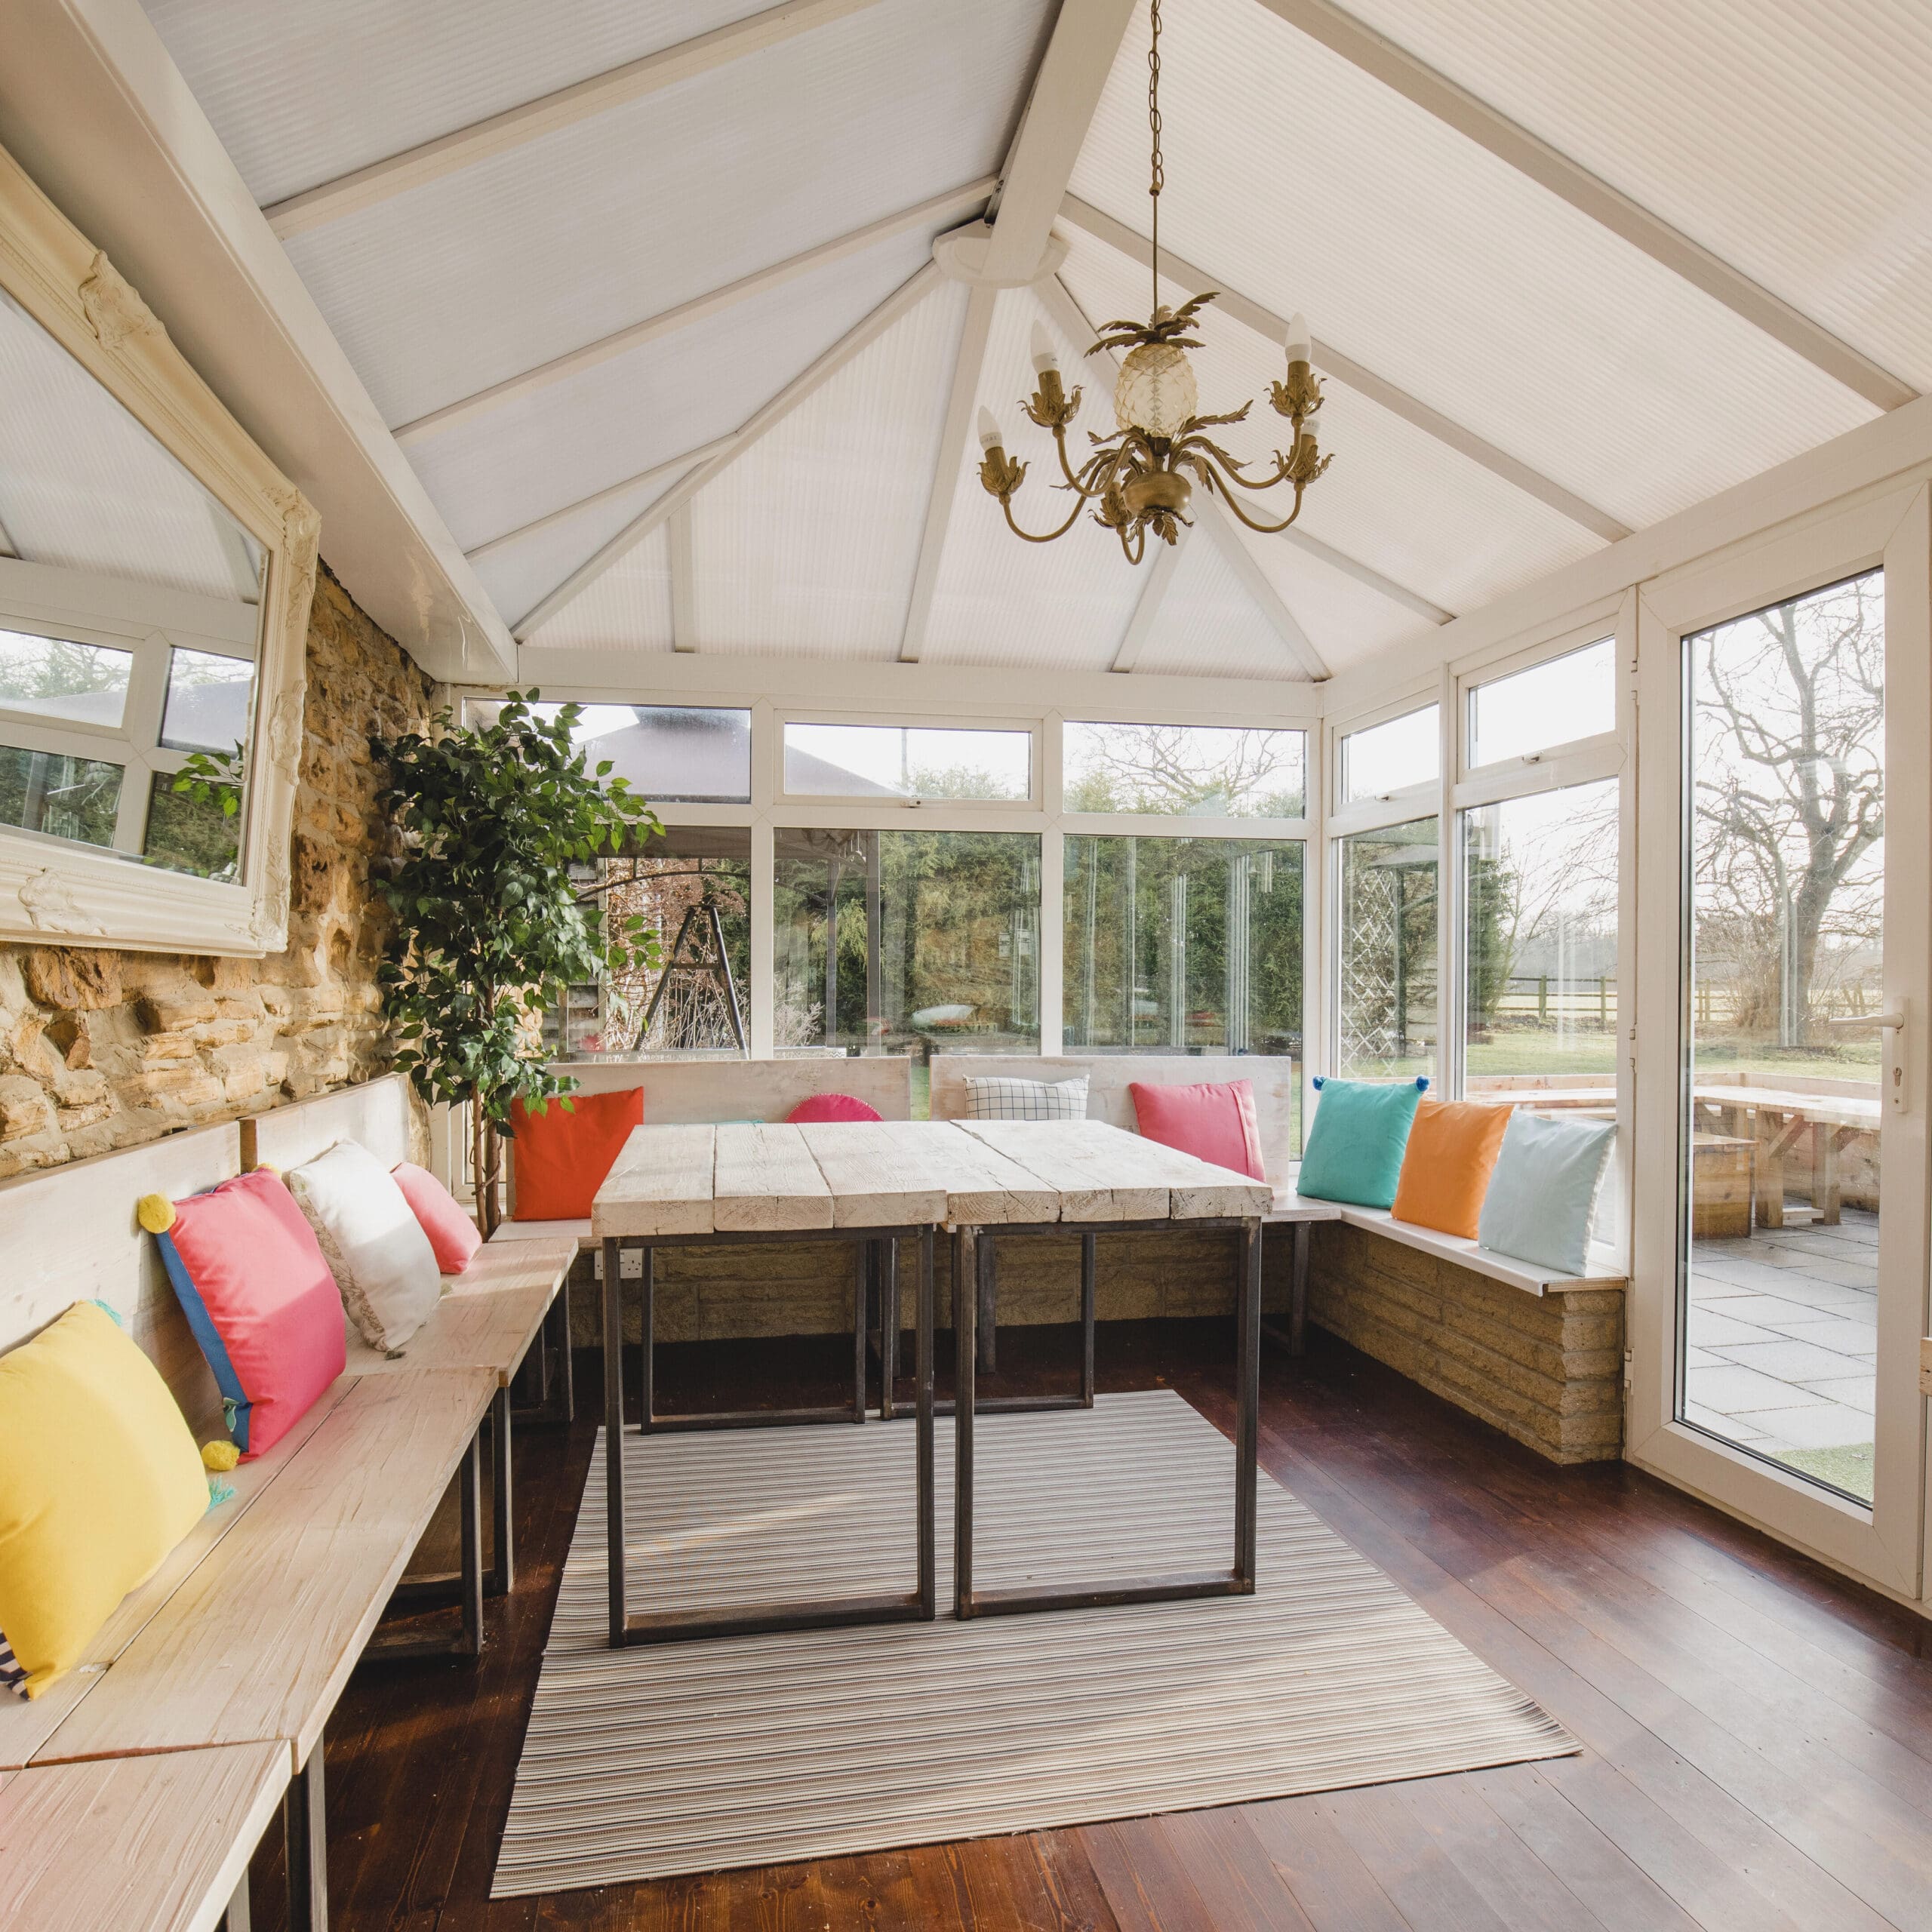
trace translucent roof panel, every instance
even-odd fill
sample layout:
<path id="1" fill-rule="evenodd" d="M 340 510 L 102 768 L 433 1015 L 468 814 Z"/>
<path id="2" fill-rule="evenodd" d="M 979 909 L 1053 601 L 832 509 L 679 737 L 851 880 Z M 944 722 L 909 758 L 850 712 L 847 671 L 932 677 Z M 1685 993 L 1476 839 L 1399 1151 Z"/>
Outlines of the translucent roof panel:
<path id="1" fill-rule="evenodd" d="M 698 494 L 693 506 L 694 620 L 698 645 L 706 651 L 895 659 L 900 643 L 967 301 L 964 288 L 943 283 Z"/>
<path id="2" fill-rule="evenodd" d="M 407 453 L 460 543 L 468 548 L 732 432 L 916 271 L 929 254 L 916 237 L 902 237 L 804 277 L 408 445 Z"/>
<path id="3" fill-rule="evenodd" d="M 1140 672 L 1175 675 L 1219 675 L 1258 678 L 1301 678 L 1303 670 L 1270 615 L 1264 612 L 1229 561 L 1223 546 L 1211 531 L 1198 528 L 1186 537 L 1152 627 L 1143 642 L 1135 668 Z"/>
<path id="4" fill-rule="evenodd" d="M 1919 0 L 1833 0 L 1830 6 L 1685 7 L 1672 0 L 1543 0 L 1532 9 L 1511 0 L 1350 0 L 1350 11 L 1921 390 L 1932 389 L 1932 251 L 1925 246 L 1924 211 L 1932 199 L 1932 12 Z"/>
<path id="5" fill-rule="evenodd" d="M 519 675 L 527 679 L 541 678 L 546 650 L 574 649 L 611 652 L 614 660 L 626 653 L 669 653 L 673 648 L 669 546 L 666 531 L 661 525 L 532 635 L 519 654 Z"/>
<path id="6" fill-rule="evenodd" d="M 967 437 L 923 652 L 928 660 L 1057 669 L 1103 670 L 1110 667 L 1146 582 L 1149 564 L 1130 566 L 1115 535 L 1084 518 L 1057 542 L 1028 545 L 1012 534 L 978 477 L 982 452 L 976 435 Z M 1066 517 L 1069 498 L 1051 488 L 1055 462 L 1049 437 L 1022 417 L 1017 399 L 1030 394 L 1035 383 L 1029 343 L 1035 318 L 1046 324 L 1066 371 L 1078 367 L 1088 343 L 1069 340 L 1029 291 L 1011 290 L 998 295 L 977 398 L 1005 426 L 1008 452 L 1032 466 L 1014 508 L 1023 526 L 1035 531 L 1055 526 Z"/>
<path id="7" fill-rule="evenodd" d="M 882 0 L 877 5 L 290 239 L 289 254 L 388 420 L 398 423 L 998 168 L 1040 38 L 1043 0 L 986 0 L 969 9 L 933 9 L 927 0 Z"/>
<path id="8" fill-rule="evenodd" d="M 1633 527 L 1650 524 L 1872 417 L 1872 406 L 1548 192 L 1250 0 L 1196 0 L 1165 21 L 1164 235 L 1181 255 L 1280 314 L 1305 310 L 1319 337 Z M 1075 192 L 1133 226 L 1146 223 L 1146 43 L 1124 45 L 1072 180 Z"/>

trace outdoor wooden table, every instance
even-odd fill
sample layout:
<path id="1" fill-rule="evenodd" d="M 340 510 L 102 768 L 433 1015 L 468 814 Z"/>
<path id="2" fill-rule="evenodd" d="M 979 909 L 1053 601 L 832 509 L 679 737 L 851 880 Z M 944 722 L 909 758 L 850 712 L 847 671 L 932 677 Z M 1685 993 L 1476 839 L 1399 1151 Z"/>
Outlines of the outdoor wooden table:
<path id="1" fill-rule="evenodd" d="M 1812 1204 L 1820 1225 L 1838 1225 L 1842 1217 L 1839 1156 L 1845 1143 L 1859 1134 L 1878 1132 L 1881 1112 L 1878 1097 L 1815 1094 L 1757 1087 L 1698 1084 L 1694 1091 L 1696 1105 L 1720 1111 L 1734 1129 L 1748 1115 L 1757 1142 L 1755 1213 L 1758 1226 L 1779 1228 L 1784 1223 L 1784 1168 L 1786 1159 L 1807 1128 L 1813 1134 Z"/>
<path id="2" fill-rule="evenodd" d="M 936 1614 L 933 1434 L 934 1229 L 943 1216 L 945 1194 L 924 1172 L 895 1161 L 885 1142 L 858 1148 L 872 1124 L 840 1125 L 840 1140 L 821 1158 L 808 1136 L 832 1131 L 776 1124 L 642 1126 L 635 1129 L 593 1201 L 592 1228 L 602 1249 L 610 1632 L 611 1645 L 931 1618 Z M 628 1613 L 623 1509 L 621 1254 L 626 1247 L 641 1251 L 643 1395 L 640 1432 L 866 1420 L 866 1288 L 871 1249 L 902 1238 L 919 1244 L 917 1310 L 916 1580 L 912 1591 L 755 1605 L 732 1611 Z M 653 1389 L 654 1254 L 661 1247 L 803 1241 L 844 1243 L 854 1247 L 855 1385 L 851 1406 L 669 1417 L 655 1414 Z"/>

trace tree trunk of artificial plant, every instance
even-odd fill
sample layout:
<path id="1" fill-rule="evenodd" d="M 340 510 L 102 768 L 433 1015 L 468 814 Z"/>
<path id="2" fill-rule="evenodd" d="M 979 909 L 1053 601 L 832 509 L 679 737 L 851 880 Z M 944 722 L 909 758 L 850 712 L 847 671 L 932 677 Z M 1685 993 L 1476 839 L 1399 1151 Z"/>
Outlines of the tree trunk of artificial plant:
<path id="1" fill-rule="evenodd" d="M 475 1181 L 475 1216 L 479 1232 L 485 1241 L 490 1239 L 500 1223 L 497 1192 L 500 1143 L 492 1124 L 488 1118 L 480 1092 L 473 1089 L 470 1099 L 472 1142 L 472 1161 Z"/>

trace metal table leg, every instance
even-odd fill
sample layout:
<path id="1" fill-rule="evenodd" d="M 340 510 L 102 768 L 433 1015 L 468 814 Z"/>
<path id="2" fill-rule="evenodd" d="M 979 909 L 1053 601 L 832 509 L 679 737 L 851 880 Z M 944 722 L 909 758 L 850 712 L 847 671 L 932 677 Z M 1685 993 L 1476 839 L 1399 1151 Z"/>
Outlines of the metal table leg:
<path id="1" fill-rule="evenodd" d="M 506 1388 L 499 1390 L 492 1411 L 492 1561 L 486 1589 L 488 1595 L 499 1596 L 510 1595 L 514 1585 L 511 1391 Z"/>
<path id="2" fill-rule="evenodd" d="M 329 1921 L 324 1747 L 318 1737 L 307 1762 L 292 1777 L 283 1800 L 289 1932 L 328 1932 Z"/>

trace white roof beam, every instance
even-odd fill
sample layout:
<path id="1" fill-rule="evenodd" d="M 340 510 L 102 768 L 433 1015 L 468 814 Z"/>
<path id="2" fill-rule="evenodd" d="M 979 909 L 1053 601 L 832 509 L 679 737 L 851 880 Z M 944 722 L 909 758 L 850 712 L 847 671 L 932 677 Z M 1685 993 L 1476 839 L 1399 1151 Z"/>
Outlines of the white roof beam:
<path id="1" fill-rule="evenodd" d="M 1218 542 L 1223 555 L 1255 602 L 1266 615 L 1308 679 L 1317 682 L 1327 680 L 1332 673 L 1300 623 L 1281 598 L 1244 541 L 1237 525 L 1218 500 L 1207 496 L 1200 520 L 1211 539 Z"/>
<path id="2" fill-rule="evenodd" d="M 683 653 L 694 653 L 698 649 L 694 601 L 694 566 L 691 504 L 687 499 L 669 518 L 668 526 L 669 569 L 673 651 Z"/>
<path id="3" fill-rule="evenodd" d="M 899 655 L 900 662 L 916 662 L 921 654 L 959 480 L 961 461 L 971 426 L 998 292 L 993 287 L 981 284 L 971 288 L 947 405 Z"/>
<path id="4" fill-rule="evenodd" d="M 1282 540 L 1314 557 L 1438 626 L 1453 620 L 1456 614 L 1361 561 L 1316 537 L 1297 525 L 1279 534 Z"/>
<path id="5" fill-rule="evenodd" d="M 1889 411 L 1914 399 L 1916 393 L 1907 383 L 1723 260 L 1389 39 L 1326 0 L 1260 0 L 1271 12 L 1459 132 L 1881 409 Z"/>
<path id="6" fill-rule="evenodd" d="M 478 162 L 878 4 L 878 0 L 783 0 L 762 12 L 651 54 L 423 143 L 282 200 L 263 210 L 275 233 L 284 240 L 437 180 Z"/>
<path id="7" fill-rule="evenodd" d="M 601 488 L 491 539 L 464 553 L 472 564 L 509 548 L 524 539 L 571 519 L 580 512 L 664 478 L 677 475 L 734 445 L 740 433 L 735 430 L 629 477 Z"/>
<path id="8" fill-rule="evenodd" d="M 512 627 L 520 643 L 679 509 L 703 488 L 821 387 L 937 287 L 943 277 L 937 264 L 929 261 L 740 426 L 724 448 L 698 466 L 568 577 Z"/>
<path id="9" fill-rule="evenodd" d="M 392 433 L 405 446 L 423 440 L 783 285 L 903 234 L 974 212 L 984 207 L 998 180 L 989 175 L 917 204 L 563 354 L 398 426 Z"/>
<path id="10" fill-rule="evenodd" d="M 1157 621 L 1184 547 L 1193 534 L 1189 526 L 1183 525 L 1174 543 L 1160 543 L 1149 565 L 1148 578 L 1109 669 L 1113 673 L 1131 672 Z"/>
<path id="11" fill-rule="evenodd" d="M 1316 339 L 1312 347 L 1316 365 L 1407 422 L 1610 543 L 1632 534 L 1621 521 L 1322 340 Z M 1221 311 L 1274 342 L 1282 340 L 1284 319 L 1163 246 L 1162 272 L 1196 291 L 1218 290 Z M 1151 264 L 1151 242 L 1134 229 L 1070 194 L 1063 203 L 1063 214 L 1070 223 L 1145 266 Z"/>
<path id="12" fill-rule="evenodd" d="M 1038 69 L 998 189 L 983 274 L 992 281 L 1031 280 L 1037 272 L 1078 158 L 1135 8 L 1135 0 L 1062 0 L 1052 35 Z"/>

